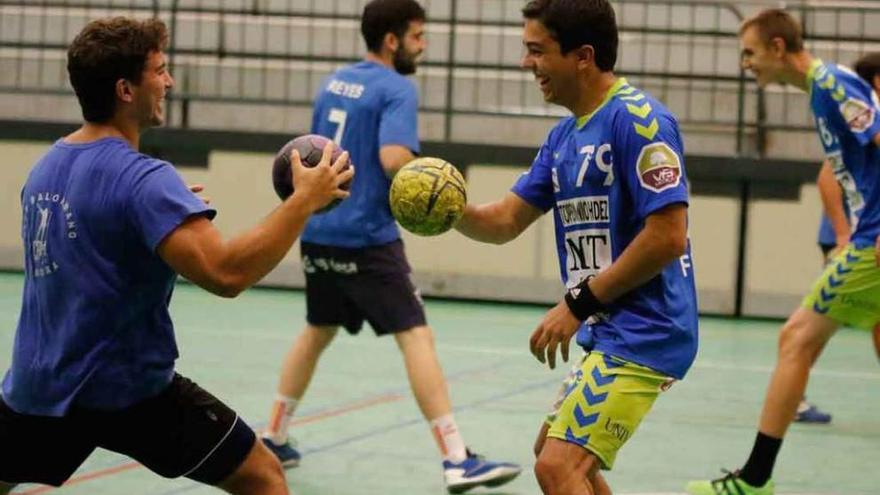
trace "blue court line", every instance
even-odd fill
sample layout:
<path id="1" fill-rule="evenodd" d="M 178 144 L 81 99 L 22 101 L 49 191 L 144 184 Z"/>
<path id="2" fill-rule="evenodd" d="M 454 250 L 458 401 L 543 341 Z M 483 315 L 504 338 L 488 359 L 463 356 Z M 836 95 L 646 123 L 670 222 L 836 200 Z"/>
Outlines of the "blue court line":
<path id="1" fill-rule="evenodd" d="M 302 450 L 303 456 L 329 451 L 336 448 L 403 428 L 424 423 L 424 417 L 419 417 L 375 429 L 321 446 Z M 511 397 L 536 389 L 543 388 L 560 382 L 559 376 L 554 378 L 533 383 L 481 399 L 453 408 L 453 412 L 459 412 L 477 407 L 484 404 Z M 176 495 L 207 486 L 196 482 L 191 482 L 190 484 L 163 493 L 160 495 Z"/>
<path id="2" fill-rule="evenodd" d="M 447 383 L 472 375 L 500 368 L 507 360 L 502 360 L 483 366 L 463 369 L 456 372 L 445 375 Z M 80 476 L 86 475 L 91 471 L 111 469 L 129 464 L 133 461 L 128 457 L 113 453 L 122 457 L 112 462 L 103 462 L 98 466 L 94 466 L 87 471 L 82 473 L 74 474 L 74 478 Z M 390 394 L 407 392 L 411 389 L 407 386 L 386 389 L 377 393 L 373 393 L 354 400 L 349 403 L 361 402 Z M 335 404 L 319 408 L 306 410 L 298 416 L 303 417 L 320 415 L 338 409 L 345 405 Z M 17 491 L 12 493 L 11 495 L 37 487 L 42 485 L 24 484 L 17 487 Z M 267 425 L 268 420 L 264 420 L 252 424 L 248 423 L 253 429 L 258 431 Z M 202 485 L 197 483 L 194 487 L 186 488 L 189 490 Z M 312 453 L 314 450 L 304 450 L 303 453 Z"/>

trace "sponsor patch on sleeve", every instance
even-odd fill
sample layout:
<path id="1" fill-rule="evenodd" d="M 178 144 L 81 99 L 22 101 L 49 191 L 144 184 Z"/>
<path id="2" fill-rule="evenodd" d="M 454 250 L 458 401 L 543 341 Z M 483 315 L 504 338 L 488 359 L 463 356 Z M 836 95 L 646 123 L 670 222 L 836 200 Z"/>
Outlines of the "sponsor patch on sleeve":
<path id="1" fill-rule="evenodd" d="M 673 188 L 679 185 L 682 173 L 681 161 L 677 153 L 667 144 L 663 142 L 656 142 L 647 145 L 642 148 L 637 161 L 637 174 L 642 187 L 651 191 L 658 193 L 667 189 Z"/>
<path id="2" fill-rule="evenodd" d="M 873 125 L 875 117 L 875 108 L 869 103 L 852 97 L 845 100 L 839 107 L 841 114 L 849 127 L 854 133 L 861 133 L 866 131 Z"/>

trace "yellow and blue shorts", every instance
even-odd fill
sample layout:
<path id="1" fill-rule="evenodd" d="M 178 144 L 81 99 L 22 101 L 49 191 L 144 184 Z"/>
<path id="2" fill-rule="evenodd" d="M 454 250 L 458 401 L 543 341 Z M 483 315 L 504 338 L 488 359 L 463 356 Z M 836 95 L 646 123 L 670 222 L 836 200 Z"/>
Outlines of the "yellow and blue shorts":
<path id="1" fill-rule="evenodd" d="M 646 367 L 595 351 L 584 356 L 580 366 L 573 370 L 566 379 L 561 390 L 561 401 L 547 417 L 547 421 L 550 425 L 548 436 L 579 445 L 591 452 L 601 461 L 603 469 L 612 469 L 618 451 L 634 433 L 642 420 L 651 408 L 657 397 L 672 381 L 669 377 Z"/>
<path id="2" fill-rule="evenodd" d="M 880 320 L 880 268 L 876 263 L 876 254 L 873 246 L 859 249 L 851 244 L 830 261 L 822 274 L 814 284 L 810 293 L 803 299 L 802 306 L 828 317 L 845 326 L 867 329 L 872 329 Z"/>

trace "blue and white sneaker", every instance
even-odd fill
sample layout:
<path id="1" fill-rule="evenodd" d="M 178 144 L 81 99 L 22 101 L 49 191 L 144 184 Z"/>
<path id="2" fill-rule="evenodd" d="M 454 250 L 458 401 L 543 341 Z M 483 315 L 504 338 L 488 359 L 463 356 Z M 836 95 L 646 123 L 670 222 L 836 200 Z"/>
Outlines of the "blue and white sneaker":
<path id="1" fill-rule="evenodd" d="M 799 405 L 796 413 L 795 422 L 810 424 L 827 424 L 831 422 L 832 418 L 832 414 L 821 411 L 816 405 L 807 402 L 804 398 Z"/>
<path id="2" fill-rule="evenodd" d="M 453 463 L 447 460 L 443 462 L 444 478 L 448 492 L 452 494 L 459 494 L 478 486 L 494 487 L 502 485 L 516 478 L 521 472 L 521 467 L 517 464 L 502 462 L 489 461 L 481 456 L 474 454 L 468 450 L 468 457 L 460 463 Z"/>
<path id="3" fill-rule="evenodd" d="M 291 468 L 296 467 L 299 465 L 301 458 L 301 454 L 293 447 L 289 441 L 281 445 L 277 445 L 269 438 L 262 437 L 262 441 L 279 460 L 283 468 Z"/>

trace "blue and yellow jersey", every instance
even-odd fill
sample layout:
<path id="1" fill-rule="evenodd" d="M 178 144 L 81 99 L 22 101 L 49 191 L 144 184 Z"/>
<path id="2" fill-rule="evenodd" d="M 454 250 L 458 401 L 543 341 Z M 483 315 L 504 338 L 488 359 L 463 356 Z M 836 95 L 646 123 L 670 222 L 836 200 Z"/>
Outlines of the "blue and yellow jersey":
<path id="1" fill-rule="evenodd" d="M 545 211 L 553 210 L 558 254 L 562 281 L 568 288 L 596 275 L 615 261 L 643 228 L 647 216 L 671 204 L 689 202 L 681 136 L 675 118 L 661 103 L 619 78 L 601 105 L 590 116 L 565 118 L 551 131 L 530 168 L 511 190 L 529 203 Z M 655 278 L 612 303 L 608 313 L 583 326 L 578 335 L 578 343 L 587 349 L 595 349 L 682 379 L 692 363 L 697 349 L 697 306 L 692 263 L 689 246 L 686 254 L 666 267 Z"/>
<path id="2" fill-rule="evenodd" d="M 858 249 L 873 245 L 880 231 L 880 152 L 873 142 L 874 137 L 880 130 L 880 121 L 877 117 L 878 103 L 876 94 L 866 82 L 847 68 L 815 59 L 807 75 L 810 94 L 810 105 L 816 120 L 818 133 L 826 156 L 844 193 L 852 227 L 851 241 Z"/>

